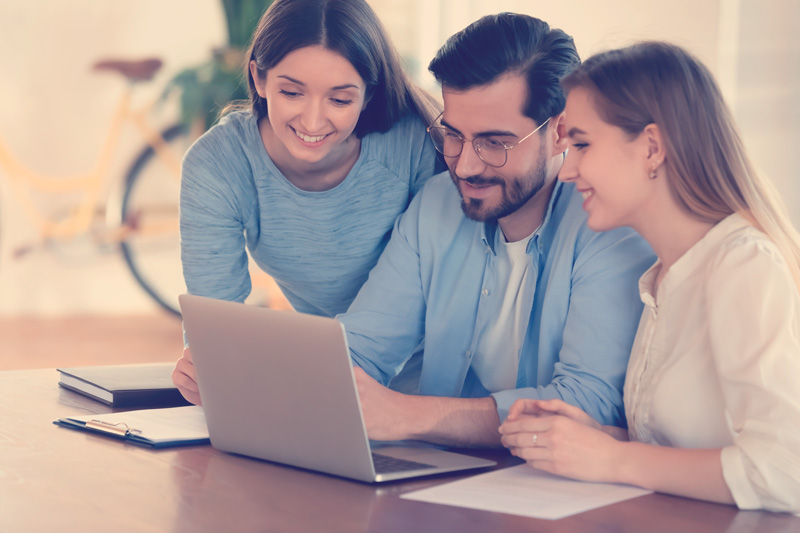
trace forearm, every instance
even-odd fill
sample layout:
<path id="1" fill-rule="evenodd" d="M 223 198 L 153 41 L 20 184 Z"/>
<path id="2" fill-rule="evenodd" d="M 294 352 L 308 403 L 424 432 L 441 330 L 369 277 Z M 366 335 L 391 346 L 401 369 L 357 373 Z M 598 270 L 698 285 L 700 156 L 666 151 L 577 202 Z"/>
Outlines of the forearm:
<path id="1" fill-rule="evenodd" d="M 720 457 L 721 449 L 682 449 L 662 447 L 635 442 L 620 443 L 618 467 L 618 477 L 615 481 L 639 486 L 655 491 L 720 503 L 729 504 L 735 503 L 723 477 Z"/>
<path id="2" fill-rule="evenodd" d="M 426 396 L 407 396 L 409 403 L 406 433 L 410 439 L 416 439 L 443 445 L 469 447 L 501 447 L 498 429 L 500 422 L 494 398 L 450 398 Z"/>

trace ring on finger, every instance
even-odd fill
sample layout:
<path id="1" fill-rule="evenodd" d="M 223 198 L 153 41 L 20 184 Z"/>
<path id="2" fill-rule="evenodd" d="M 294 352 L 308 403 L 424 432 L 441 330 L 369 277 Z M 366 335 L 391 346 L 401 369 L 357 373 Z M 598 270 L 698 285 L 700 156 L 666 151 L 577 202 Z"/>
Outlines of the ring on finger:
<path id="1" fill-rule="evenodd" d="M 538 446 L 537 441 L 538 443 L 538 434 L 536 433 L 535 432 L 532 436 L 532 442 L 534 447 L 536 447 Z"/>

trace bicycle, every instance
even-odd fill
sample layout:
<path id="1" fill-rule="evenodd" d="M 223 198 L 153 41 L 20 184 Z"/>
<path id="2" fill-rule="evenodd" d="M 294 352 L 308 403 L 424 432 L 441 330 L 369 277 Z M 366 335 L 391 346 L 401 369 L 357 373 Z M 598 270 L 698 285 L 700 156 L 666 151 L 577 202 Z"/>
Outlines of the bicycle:
<path id="1" fill-rule="evenodd" d="M 157 101 L 134 109 L 131 98 L 138 83 L 150 81 L 162 66 L 161 59 L 149 58 L 137 61 L 105 59 L 94 64 L 93 70 L 111 72 L 123 76 L 127 82 L 111 121 L 106 139 L 91 170 L 83 175 L 71 176 L 49 176 L 36 173 L 14 158 L 0 138 L 0 168 L 10 179 L 10 190 L 27 216 L 37 227 L 40 240 L 37 246 L 46 248 L 55 244 L 68 243 L 79 237 L 87 237 L 100 250 L 117 244 L 127 266 L 138 284 L 161 308 L 174 315 L 180 316 L 177 296 L 186 291 L 180 266 L 180 244 L 178 211 L 181 161 L 193 138 L 182 124 L 173 124 L 159 131 L 147 122 Z M 144 146 L 128 168 L 123 178 L 104 201 L 100 198 L 103 187 L 111 177 L 109 170 L 124 127 L 128 123 L 132 124 L 144 140 Z M 33 191 L 50 195 L 81 194 L 81 199 L 70 213 L 63 217 L 46 213 L 36 204 Z M 285 307 L 279 289 L 269 277 L 256 268 L 250 268 L 254 287 L 261 287 L 268 294 L 259 298 L 271 300 L 274 307 Z M 36 249 L 36 244 L 15 249 L 13 256 L 19 258 Z"/>

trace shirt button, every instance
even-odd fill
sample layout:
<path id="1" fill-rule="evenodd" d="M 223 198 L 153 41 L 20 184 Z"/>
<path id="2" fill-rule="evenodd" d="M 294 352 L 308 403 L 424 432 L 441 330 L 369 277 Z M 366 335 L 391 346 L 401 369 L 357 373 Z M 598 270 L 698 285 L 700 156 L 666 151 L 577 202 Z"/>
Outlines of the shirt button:
<path id="1" fill-rule="evenodd" d="M 484 296 L 488 296 L 489 292 L 489 290 L 485 288 L 482 291 L 482 295 Z"/>
<path id="2" fill-rule="evenodd" d="M 471 355 L 471 351 L 466 351 L 465 354 L 465 356 L 469 358 Z"/>

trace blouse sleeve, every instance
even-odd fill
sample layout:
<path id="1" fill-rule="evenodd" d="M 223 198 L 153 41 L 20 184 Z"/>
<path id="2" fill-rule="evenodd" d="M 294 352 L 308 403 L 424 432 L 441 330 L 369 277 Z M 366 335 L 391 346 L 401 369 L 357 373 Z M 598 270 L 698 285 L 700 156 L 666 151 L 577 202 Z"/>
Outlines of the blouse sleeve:
<path id="1" fill-rule="evenodd" d="M 721 460 L 724 478 L 739 508 L 800 512 L 800 295 L 785 262 L 773 244 L 765 239 L 740 239 L 722 252 L 710 270 L 708 285 L 708 316 L 711 347 L 726 406 L 726 418 L 734 436 L 734 443 L 722 450 Z"/>
<path id="2" fill-rule="evenodd" d="M 243 210 L 238 201 L 239 196 L 227 180 L 241 171 L 233 165 L 226 169 L 225 161 L 231 162 L 230 147 L 207 135 L 199 140 L 187 154 L 183 162 L 180 207 L 181 255 L 184 276 L 189 293 L 221 299 L 243 302 L 250 292 L 251 288 L 245 244 Z"/>

